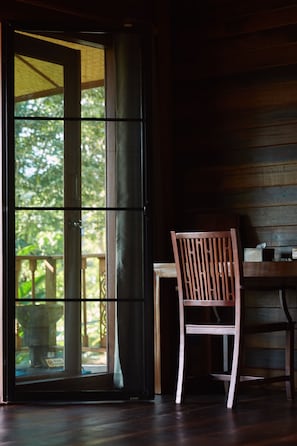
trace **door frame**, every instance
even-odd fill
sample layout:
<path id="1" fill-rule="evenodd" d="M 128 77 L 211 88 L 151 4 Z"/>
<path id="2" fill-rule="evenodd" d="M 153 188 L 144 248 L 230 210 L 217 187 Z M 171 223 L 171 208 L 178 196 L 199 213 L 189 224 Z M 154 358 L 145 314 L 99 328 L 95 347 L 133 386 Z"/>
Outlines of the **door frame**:
<path id="1" fill-rule="evenodd" d="M 4 252 L 10 268 L 5 268 L 3 276 L 4 302 L 4 309 L 3 316 L 7 314 L 9 304 L 8 293 L 9 287 L 8 285 L 12 279 L 14 284 L 14 261 L 15 257 L 11 249 L 11 237 L 4 238 Z M 153 312 L 152 305 L 152 264 L 151 259 L 146 254 L 143 265 L 145 272 L 144 276 L 147 281 L 147 286 L 145 290 L 145 299 L 144 303 L 146 326 L 151 326 L 152 316 Z M 13 230 L 9 225 L 12 220 L 10 215 L 11 209 L 8 205 L 14 198 L 11 191 L 12 179 L 7 174 L 5 191 L 8 191 L 4 198 L 4 234 Z M 131 397 L 124 391 L 116 391 L 100 391 L 100 398 L 97 393 L 87 395 L 87 400 L 117 399 L 125 399 Z M 7 26 L 5 30 L 5 41 L 3 58 L 9 62 L 5 72 L 10 76 L 13 76 L 11 58 L 11 48 L 8 42 L 11 41 L 12 28 Z M 4 379 L 4 395 L 3 399 L 7 401 L 16 399 L 14 388 L 11 383 L 11 368 L 4 365 L 5 374 Z M 13 116 L 13 92 L 5 85 L 3 89 L 4 95 L 4 104 L 3 109 L 6 110 L 6 116 Z M 144 357 L 149 362 L 153 357 L 153 340 L 152 331 L 145 329 L 145 340 L 146 349 Z M 153 389 L 153 374 L 148 371 L 153 369 L 153 360 L 145 370 L 145 389 L 146 395 L 151 394 L 151 389 Z M 7 148 L 13 137 L 13 129 L 8 119 L 4 128 L 5 133 L 3 139 Z M 11 351 L 11 347 L 15 340 L 9 339 L 6 334 L 4 341 L 4 355 L 9 355 Z M 13 332 L 14 316 L 4 322 L 4 333 Z M 5 173 L 12 164 L 11 154 L 7 152 L 4 155 L 4 165 L 3 172 Z M 145 198 L 145 206 L 144 210 L 146 222 L 150 214 L 148 196 Z M 50 395 L 46 395 L 47 399 L 57 399 L 62 398 L 60 392 L 51 391 Z M 32 390 L 23 393 L 23 399 L 32 401 Z M 62 400 L 73 399 L 73 392 L 64 392 Z M 75 395 L 75 400 L 86 400 L 86 395 L 82 392 Z M 150 236 L 150 231 L 146 224 L 144 236 L 147 242 Z M 147 171 L 144 178 L 147 191 L 148 189 L 148 182 Z M 151 255 L 149 247 L 145 252 Z M 149 132 L 145 131 L 145 140 Z M 143 157 L 147 162 L 147 153 Z"/>

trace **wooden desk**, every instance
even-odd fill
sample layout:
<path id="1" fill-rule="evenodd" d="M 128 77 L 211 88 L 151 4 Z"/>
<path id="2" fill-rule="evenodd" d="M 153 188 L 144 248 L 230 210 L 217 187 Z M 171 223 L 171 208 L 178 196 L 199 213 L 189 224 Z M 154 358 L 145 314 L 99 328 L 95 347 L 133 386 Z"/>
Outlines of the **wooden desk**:
<path id="1" fill-rule="evenodd" d="M 297 288 L 297 261 L 271 262 L 243 262 L 243 270 L 246 287 L 250 289 L 255 288 L 279 289 L 280 296 L 285 314 L 290 318 L 285 299 L 285 290 L 288 288 Z M 175 263 L 154 263 L 154 343 L 155 365 L 155 394 L 161 394 L 161 342 L 160 319 L 160 278 L 176 278 L 176 272 Z"/>
<path id="2" fill-rule="evenodd" d="M 155 382 L 155 394 L 161 394 L 161 343 L 160 320 L 160 278 L 177 278 L 175 263 L 154 263 L 154 360 Z"/>

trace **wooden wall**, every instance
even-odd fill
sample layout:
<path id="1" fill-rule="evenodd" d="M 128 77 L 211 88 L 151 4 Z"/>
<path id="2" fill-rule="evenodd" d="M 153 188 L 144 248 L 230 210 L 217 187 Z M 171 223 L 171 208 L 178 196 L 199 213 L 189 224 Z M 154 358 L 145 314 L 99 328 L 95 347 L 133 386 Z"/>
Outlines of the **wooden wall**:
<path id="1" fill-rule="evenodd" d="M 260 241 L 266 241 L 268 246 L 283 248 L 297 245 L 297 37 L 297 4 L 289 0 L 254 1 L 210 0 L 198 4 L 198 13 L 194 13 L 197 1 L 186 0 L 173 11 L 173 66 L 174 128 L 176 215 L 178 221 L 191 210 L 221 209 L 239 213 L 242 217 L 243 229 L 242 234 L 245 246 L 253 246 Z"/>
<path id="2" fill-rule="evenodd" d="M 283 253 L 290 252 L 291 246 L 297 246 L 297 3 L 290 0 L 209 0 L 198 3 L 194 0 L 185 0 L 173 6 L 172 14 L 173 94 L 174 187 L 175 205 L 175 224 L 180 228 L 199 227 L 199 214 L 207 212 L 228 212 L 240 214 L 242 245 L 252 247 L 261 241 Z M 250 342 L 257 349 L 248 356 L 251 366 L 278 368 L 281 362 L 279 348 L 283 343 L 279 336 Z M 249 311 L 250 317 L 268 319 L 273 314 L 279 318 L 276 295 L 251 293 Z M 297 298 L 294 292 L 290 297 L 290 306 L 293 316 L 297 317 Z M 267 354 L 272 348 L 275 352 L 272 361 L 268 362 Z M 273 310 L 268 312 L 267 306 Z"/>

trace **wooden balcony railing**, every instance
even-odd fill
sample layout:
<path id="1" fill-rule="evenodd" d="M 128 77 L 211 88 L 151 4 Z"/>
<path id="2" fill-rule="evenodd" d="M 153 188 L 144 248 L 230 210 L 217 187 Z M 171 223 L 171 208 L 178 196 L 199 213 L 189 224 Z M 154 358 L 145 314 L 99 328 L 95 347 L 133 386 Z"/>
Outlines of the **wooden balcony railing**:
<path id="1" fill-rule="evenodd" d="M 41 256 L 27 255 L 27 256 L 16 256 L 16 287 L 15 291 L 17 299 L 26 298 L 32 300 L 32 303 L 37 302 L 39 298 L 52 299 L 58 299 L 63 298 L 63 255 L 47 256 Z M 106 337 L 107 324 L 106 321 L 106 302 L 100 300 L 105 298 L 106 294 L 106 279 L 105 254 L 89 254 L 87 255 L 82 255 L 81 273 L 82 289 L 81 287 L 82 307 L 82 347 L 88 349 L 90 347 L 88 328 L 90 323 L 96 323 L 99 333 L 98 332 L 99 343 L 102 347 Z M 91 317 L 88 311 L 88 306 L 93 297 L 99 304 L 99 312 L 96 312 L 96 320 L 90 320 Z M 85 299 L 90 299 L 87 303 Z"/>

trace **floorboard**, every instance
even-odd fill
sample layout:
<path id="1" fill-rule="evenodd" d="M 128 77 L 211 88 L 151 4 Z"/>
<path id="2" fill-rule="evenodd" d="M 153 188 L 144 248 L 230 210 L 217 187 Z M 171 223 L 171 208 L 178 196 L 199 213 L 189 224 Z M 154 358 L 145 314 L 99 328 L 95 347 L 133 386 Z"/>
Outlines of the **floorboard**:
<path id="1" fill-rule="evenodd" d="M 110 446 L 153 446 L 172 445 L 231 446 L 235 445 L 256 446 L 264 446 L 297 445 L 297 432 L 296 428 L 297 412 L 297 404 L 286 401 L 285 392 L 269 390 L 242 395 L 235 411 L 226 410 L 223 395 L 205 395 L 188 397 L 184 404 L 179 406 L 175 405 L 172 396 L 158 397 L 153 401 L 140 401 L 104 403 L 61 404 L 30 404 L 4 405 L 0 407 L 0 446 L 56 446 L 60 445 L 83 446 L 105 445 Z"/>

